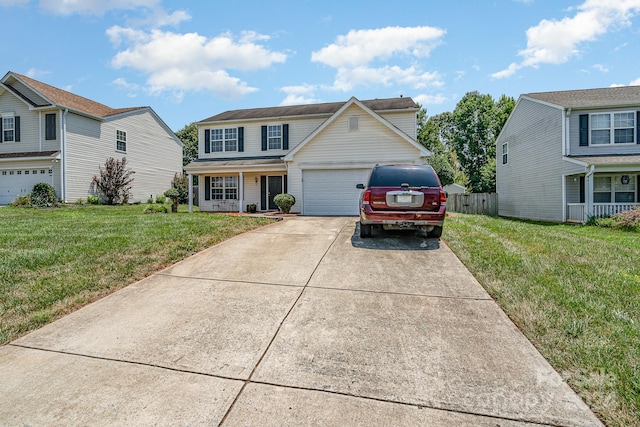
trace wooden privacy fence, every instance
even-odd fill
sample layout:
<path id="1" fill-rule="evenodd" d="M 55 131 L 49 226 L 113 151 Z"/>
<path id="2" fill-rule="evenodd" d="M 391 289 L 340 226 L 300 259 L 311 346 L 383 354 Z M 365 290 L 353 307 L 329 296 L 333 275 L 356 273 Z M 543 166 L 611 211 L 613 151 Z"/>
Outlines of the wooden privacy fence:
<path id="1" fill-rule="evenodd" d="M 448 195 L 447 202 L 447 211 L 452 212 L 456 212 L 468 214 L 477 214 L 493 216 L 498 216 L 498 193 L 454 193 Z"/>

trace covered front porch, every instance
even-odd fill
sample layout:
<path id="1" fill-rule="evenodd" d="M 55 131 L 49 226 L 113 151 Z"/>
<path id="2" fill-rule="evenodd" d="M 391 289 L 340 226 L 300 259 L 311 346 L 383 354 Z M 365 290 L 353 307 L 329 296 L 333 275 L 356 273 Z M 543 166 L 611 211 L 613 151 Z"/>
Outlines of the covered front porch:
<path id="1" fill-rule="evenodd" d="M 287 179 L 288 175 L 285 163 L 281 158 L 250 158 L 246 159 L 194 161 L 184 169 L 189 176 L 189 212 L 193 211 L 192 203 L 194 190 L 192 176 L 198 176 L 198 198 L 200 211 L 215 212 L 236 212 L 240 213 L 253 211 L 260 212 L 270 211 L 278 209 L 273 199 L 278 194 L 287 192 L 288 183 Z"/>
<path id="2" fill-rule="evenodd" d="M 608 156 L 573 159 L 571 160 L 585 166 L 585 173 L 566 175 L 564 179 L 564 192 L 566 203 L 566 213 L 565 217 L 567 222 L 586 223 L 591 217 L 608 217 L 624 211 L 633 209 L 640 206 L 640 156 Z"/>

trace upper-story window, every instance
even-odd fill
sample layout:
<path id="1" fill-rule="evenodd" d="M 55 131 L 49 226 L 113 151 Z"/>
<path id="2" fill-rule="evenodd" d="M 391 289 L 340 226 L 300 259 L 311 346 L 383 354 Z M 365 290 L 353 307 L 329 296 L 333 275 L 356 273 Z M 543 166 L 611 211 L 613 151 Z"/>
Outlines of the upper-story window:
<path id="1" fill-rule="evenodd" d="M 45 114 L 45 140 L 54 140 L 57 138 L 56 125 L 56 113 Z"/>
<path id="2" fill-rule="evenodd" d="M 127 136 L 125 131 L 116 130 L 116 151 L 122 152 L 126 152 L 127 148 Z"/>
<path id="3" fill-rule="evenodd" d="M 0 142 L 20 142 L 20 116 L 14 116 L 12 112 L 11 114 L 3 114 L 2 119 L 0 123 Z"/>
<path id="4" fill-rule="evenodd" d="M 506 142 L 502 144 L 502 164 L 507 164 L 508 162 L 508 142 Z"/>
<path id="5" fill-rule="evenodd" d="M 277 125 L 262 125 L 262 151 L 273 150 L 289 150 L 289 124 L 279 124 Z"/>
<path id="6" fill-rule="evenodd" d="M 590 141 L 590 145 L 626 144 L 631 144 L 636 143 L 635 137 L 636 131 L 636 127 L 635 112 L 620 112 L 618 113 L 605 113 L 591 114 Z"/>
<path id="7" fill-rule="evenodd" d="M 269 150 L 282 149 L 282 125 L 269 125 L 267 128 L 268 148 Z"/>
<path id="8" fill-rule="evenodd" d="M 236 151 L 243 152 L 243 127 L 239 127 L 237 128 L 229 128 L 207 129 L 205 131 L 205 142 L 204 149 L 205 153 L 218 152 L 232 152 Z"/>

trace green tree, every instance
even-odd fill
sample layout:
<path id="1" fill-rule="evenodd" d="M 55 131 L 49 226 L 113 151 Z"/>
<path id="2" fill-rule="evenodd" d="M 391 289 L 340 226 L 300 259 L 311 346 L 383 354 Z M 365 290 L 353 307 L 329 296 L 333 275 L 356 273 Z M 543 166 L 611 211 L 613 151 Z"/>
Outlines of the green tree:
<path id="1" fill-rule="evenodd" d="M 192 122 L 174 134 L 182 141 L 183 145 L 183 166 L 185 166 L 198 158 L 198 132 L 197 127 L 195 122 Z"/>
<path id="2" fill-rule="evenodd" d="M 494 157 L 493 159 L 489 160 L 486 164 L 482 166 L 480 173 L 480 180 L 477 186 L 476 191 L 482 193 L 492 193 L 496 191 L 496 158 Z"/>
<path id="3" fill-rule="evenodd" d="M 458 103 L 453 113 L 453 121 L 454 129 L 452 141 L 452 147 L 455 151 L 461 167 L 469 178 L 468 184 L 473 192 L 484 192 L 483 189 L 487 187 L 483 180 L 483 167 L 496 156 L 495 142 L 497 137 L 513 108 L 515 101 L 511 98 L 503 95 L 496 103 L 490 95 L 474 91 L 466 94 Z M 485 178 L 491 175 L 485 171 Z M 495 189 L 495 177 L 493 187 Z"/>
<path id="4" fill-rule="evenodd" d="M 429 164 L 433 167 L 440 179 L 442 185 L 448 185 L 454 182 L 455 171 L 450 159 L 451 158 L 447 144 L 451 130 L 449 117 L 451 113 L 445 113 L 427 119 L 426 110 L 425 108 L 420 107 L 417 117 L 418 129 L 417 136 L 418 142 L 431 151 L 432 155 L 429 160 Z"/>

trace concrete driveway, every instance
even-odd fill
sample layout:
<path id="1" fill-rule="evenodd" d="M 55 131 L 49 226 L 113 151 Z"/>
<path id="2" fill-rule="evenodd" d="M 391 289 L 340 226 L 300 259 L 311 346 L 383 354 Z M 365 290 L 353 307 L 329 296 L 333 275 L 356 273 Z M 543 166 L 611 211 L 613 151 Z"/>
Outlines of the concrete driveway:
<path id="1" fill-rule="evenodd" d="M 0 425 L 207 425 L 242 426 L 329 425 L 530 426 L 534 424 L 560 426 L 595 426 L 601 423 L 510 321 L 442 241 L 411 235 L 396 235 L 360 240 L 355 218 L 325 218 L 301 217 L 288 219 L 230 239 L 0 348 Z"/>

